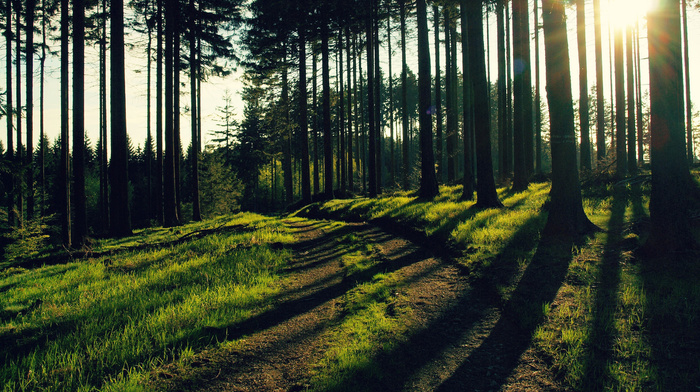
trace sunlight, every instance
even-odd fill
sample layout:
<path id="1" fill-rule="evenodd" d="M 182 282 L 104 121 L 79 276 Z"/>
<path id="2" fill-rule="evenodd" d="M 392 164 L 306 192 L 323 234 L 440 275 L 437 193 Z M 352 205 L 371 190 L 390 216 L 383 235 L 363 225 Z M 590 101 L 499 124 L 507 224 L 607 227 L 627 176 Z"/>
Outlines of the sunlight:
<path id="1" fill-rule="evenodd" d="M 614 28 L 625 28 L 632 25 L 633 26 L 637 20 L 644 18 L 652 5 L 652 0 L 608 0 L 607 5 L 607 10 L 611 23 Z M 604 8 L 605 7 L 605 2 L 601 2 Z"/>

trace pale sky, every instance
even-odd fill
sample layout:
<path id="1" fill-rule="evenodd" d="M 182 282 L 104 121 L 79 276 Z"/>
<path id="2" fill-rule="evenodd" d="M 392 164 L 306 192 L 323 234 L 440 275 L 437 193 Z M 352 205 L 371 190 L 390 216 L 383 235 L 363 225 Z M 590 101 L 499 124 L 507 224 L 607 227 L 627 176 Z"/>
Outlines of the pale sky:
<path id="1" fill-rule="evenodd" d="M 141 46 L 127 52 L 126 68 L 127 92 L 127 131 L 135 145 L 142 145 L 146 137 L 146 64 L 145 47 Z M 216 128 L 217 108 L 223 105 L 224 90 L 230 90 L 236 117 L 241 120 L 244 105 L 241 99 L 241 69 L 226 78 L 213 78 L 202 85 L 203 143 L 211 139 L 210 132 Z M 644 17 L 649 0 L 601 0 L 602 8 L 605 96 L 610 98 L 608 44 L 608 22 L 611 18 L 619 24 L 639 16 Z M 85 119 L 86 133 L 95 146 L 97 141 L 99 120 L 97 47 L 87 47 L 86 52 L 86 92 Z M 45 128 L 49 139 L 53 141 L 60 132 L 60 93 L 59 59 L 54 57 L 47 60 Z M 576 26 L 575 11 L 572 7 L 567 13 L 573 93 L 576 100 L 578 95 L 578 63 L 575 30 Z M 589 88 L 595 85 L 593 13 L 592 1 L 587 0 L 587 46 L 589 78 Z M 700 13 L 695 9 L 689 9 L 690 64 L 693 69 L 700 63 L 700 45 L 693 45 L 692 40 L 700 34 Z M 491 37 L 490 60 L 491 77 L 494 82 L 497 76 L 495 33 L 496 18 L 492 13 L 489 17 L 489 29 Z M 643 90 L 648 89 L 648 68 L 646 42 L 646 23 L 643 19 L 639 22 L 642 29 L 642 70 Z M 37 60 L 35 67 L 36 76 L 34 97 L 35 117 L 35 146 L 39 137 L 39 65 Z M 397 33 L 392 39 L 393 58 L 392 71 L 396 76 L 400 71 L 399 37 Z M 182 145 L 187 146 L 190 140 L 189 130 L 190 115 L 183 112 L 181 119 Z M 700 77 L 696 77 L 691 73 L 691 99 L 700 99 Z M 184 73 L 180 79 L 186 86 L 182 89 L 181 106 L 189 106 L 189 81 Z M 408 62 L 411 69 L 417 71 L 415 42 L 409 42 Z M 0 123 L 0 139 L 5 146 L 7 142 L 6 123 L 3 119 Z M 5 39 L 0 37 L 0 61 L 4 65 L 5 55 Z M 385 47 L 380 56 L 381 65 L 386 72 L 388 65 Z M 0 89 L 5 90 L 5 66 L 0 68 Z M 543 56 L 541 62 L 541 78 L 544 92 L 545 71 Z M 155 132 L 155 94 L 152 98 L 153 111 L 152 126 Z M 127 43 L 142 38 L 130 33 L 127 38 Z M 544 57 L 544 47 L 541 34 L 540 48 Z M 433 45 L 433 33 L 431 29 L 430 36 L 431 49 Z M 444 71 L 444 47 L 441 62 Z M 23 86 L 22 99 L 27 98 Z M 16 88 L 12 90 L 16 101 Z M 311 65 L 309 60 L 309 83 Z M 532 63 L 534 67 L 534 45 Z M 155 66 L 152 74 L 155 80 Z M 57 42 L 54 49 L 59 50 Z M 532 15 L 530 21 L 532 29 Z"/>

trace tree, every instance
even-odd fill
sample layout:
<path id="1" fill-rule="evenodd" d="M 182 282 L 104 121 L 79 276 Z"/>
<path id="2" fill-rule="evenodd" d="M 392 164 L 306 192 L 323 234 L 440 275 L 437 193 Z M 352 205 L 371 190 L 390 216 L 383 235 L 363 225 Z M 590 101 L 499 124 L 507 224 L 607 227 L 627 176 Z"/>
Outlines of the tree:
<path id="1" fill-rule="evenodd" d="M 528 11 L 527 0 L 513 0 L 513 55 L 516 63 L 513 84 L 514 95 L 513 150 L 514 165 L 513 190 L 517 192 L 521 192 L 527 189 L 529 184 L 526 154 L 526 147 L 525 112 L 530 110 L 531 105 L 527 107 L 525 96 L 531 96 L 530 86 L 526 85 L 525 76 L 526 64 L 526 53 L 525 46 L 529 47 L 529 32 L 527 28 Z M 529 49 L 527 55 L 529 59 Z"/>
<path id="2" fill-rule="evenodd" d="M 189 0 L 189 6 L 188 10 L 189 16 L 189 33 L 190 65 L 191 115 L 191 143 L 192 147 L 191 160 L 192 191 L 193 221 L 202 221 L 200 201 L 199 176 L 199 162 L 200 150 L 199 152 L 200 139 L 197 113 L 198 103 L 197 99 L 199 92 L 197 89 L 197 47 L 196 43 L 198 33 L 195 15 L 197 10 L 195 9 L 194 0 Z"/>
<path id="3" fill-rule="evenodd" d="M 299 122 L 301 142 L 301 157 L 302 161 L 301 168 L 302 199 L 304 203 L 310 203 L 312 199 L 311 195 L 310 174 L 309 146 L 308 123 L 308 106 L 306 71 L 306 36 L 305 27 L 300 24 L 298 28 L 299 62 Z M 351 162 L 349 172 L 352 173 Z"/>
<path id="4" fill-rule="evenodd" d="M 497 22 L 497 34 L 498 78 L 497 82 L 498 100 L 498 149 L 499 175 L 501 180 L 505 180 L 510 175 L 510 162 L 511 158 L 509 154 L 508 144 L 507 119 L 507 110 L 506 79 L 509 77 L 506 73 L 505 25 L 504 16 L 504 4 L 505 0 L 497 0 L 496 4 Z"/>
<path id="5" fill-rule="evenodd" d="M 474 191 L 473 164 L 473 151 L 474 129 L 473 106 L 473 95 L 471 89 L 471 84 L 468 82 L 471 78 L 469 59 L 467 0 L 460 0 L 460 9 L 462 45 L 463 90 L 463 133 L 464 159 L 463 192 L 462 199 L 467 200 L 472 200 Z"/>
<path id="6" fill-rule="evenodd" d="M 408 70 L 406 50 L 407 46 L 406 37 L 406 5 L 405 0 L 399 0 L 401 39 L 402 67 L 401 76 L 401 85 L 402 125 L 402 141 L 403 173 L 403 186 L 404 190 L 408 190 L 410 186 L 410 166 L 409 143 L 409 126 L 408 107 L 407 84 L 407 78 Z M 437 164 L 441 164 L 441 152 L 440 159 Z"/>
<path id="7" fill-rule="evenodd" d="M 443 174 L 443 135 L 442 102 L 441 74 L 440 59 L 440 43 L 439 24 L 440 16 L 438 7 L 435 3 L 433 6 L 434 30 L 435 69 L 435 105 L 436 127 L 436 156 L 437 176 L 438 182 L 444 181 Z M 406 88 L 404 79 L 402 88 Z M 465 34 L 462 39 L 466 38 Z"/>
<path id="8" fill-rule="evenodd" d="M 589 115 L 587 65 L 585 7 L 585 0 L 577 0 L 576 6 L 577 14 L 577 43 L 579 62 L 579 113 L 581 140 L 580 160 L 582 169 L 591 170 L 591 147 L 589 131 Z"/>
<path id="9" fill-rule="evenodd" d="M 628 171 L 626 153 L 625 110 L 626 110 L 625 101 L 625 92 L 624 55 L 623 36 L 621 28 L 616 27 L 614 33 L 614 56 L 615 90 L 615 116 L 616 146 L 616 177 L 621 178 L 626 176 Z"/>
<path id="10" fill-rule="evenodd" d="M 428 31 L 426 3 L 425 0 L 417 0 L 418 42 L 419 89 L 419 114 L 421 161 L 421 176 L 419 194 L 420 198 L 431 199 L 438 195 L 439 191 L 435 172 L 431 113 L 431 90 L 430 57 Z"/>
<path id="11" fill-rule="evenodd" d="M 8 142 L 6 156 L 8 162 L 13 162 L 14 158 L 13 133 L 14 126 L 13 117 L 12 76 L 12 1 L 6 1 L 5 14 L 6 19 L 5 24 L 6 54 L 6 99 L 7 144 Z M 15 194 L 13 173 L 9 173 L 7 177 L 8 201 L 7 199 L 8 222 L 9 226 L 14 226 L 16 218 L 14 212 L 14 202 Z"/>
<path id="12" fill-rule="evenodd" d="M 503 207 L 497 195 L 494 177 L 491 150 L 491 127 L 489 105 L 489 88 L 487 79 L 483 29 L 483 19 L 482 15 L 483 1 L 469 1 L 467 11 L 469 59 L 472 83 L 475 130 L 475 139 L 477 175 L 477 207 L 482 208 L 497 208 Z"/>
<path id="13" fill-rule="evenodd" d="M 576 147 L 573 106 L 566 22 L 563 3 L 555 0 L 542 0 L 545 49 L 546 77 L 548 87 L 547 94 L 550 110 L 552 165 L 552 184 L 547 222 L 543 231 L 543 237 L 572 237 L 591 231 L 594 227 L 583 210 L 579 177 L 576 159 Z"/>
<path id="14" fill-rule="evenodd" d="M 329 41 L 329 25 L 323 24 L 321 28 L 322 73 L 322 82 L 323 88 L 322 95 L 323 117 L 323 123 L 324 159 L 324 189 L 325 197 L 329 199 L 333 199 L 333 157 L 331 132 L 330 93 Z"/>
<path id="15" fill-rule="evenodd" d="M 597 162 L 599 163 L 605 158 L 606 154 L 605 127 L 605 108 L 603 72 L 601 19 L 600 10 L 600 0 L 593 0 L 594 16 L 595 61 L 596 71 L 596 85 L 597 125 L 596 134 Z"/>
<path id="16" fill-rule="evenodd" d="M 34 197 L 34 169 L 33 160 L 34 156 L 33 143 L 33 134 L 34 124 L 33 117 L 34 113 L 33 98 L 34 84 L 33 86 L 34 74 L 34 25 L 36 5 L 36 0 L 27 0 L 26 3 L 25 31 L 26 37 L 26 94 L 27 98 L 26 107 L 27 118 L 26 122 L 27 142 L 26 172 L 27 194 L 27 218 L 30 219 L 34 216 L 34 208 L 35 204 Z"/>
<path id="17" fill-rule="evenodd" d="M 61 121 L 60 168 L 59 172 L 60 194 L 59 203 L 61 207 L 61 212 L 62 242 L 65 247 L 70 247 L 72 243 L 71 232 L 70 184 L 70 170 L 69 137 L 68 97 L 69 91 L 68 84 L 69 50 L 68 45 L 69 39 L 69 11 L 68 0 L 61 0 L 61 85 L 60 89 L 61 101 Z"/>
<path id="18" fill-rule="evenodd" d="M 687 159 L 682 159 L 685 155 L 683 100 L 683 81 L 680 17 L 679 0 L 660 0 L 657 7 L 648 13 L 650 91 L 651 133 L 651 162 L 652 178 L 650 204 L 651 232 L 644 248 L 650 253 L 668 253 L 698 246 L 691 231 L 690 216 L 690 194 L 692 186 Z"/>
<path id="19" fill-rule="evenodd" d="M 379 75 L 374 75 L 374 39 L 373 16 L 373 11 L 375 0 L 368 0 L 367 3 L 365 27 L 367 52 L 367 108 L 369 129 L 368 158 L 367 170 L 368 176 L 368 189 L 369 197 L 375 197 L 378 195 L 377 172 L 377 147 L 376 143 L 378 130 L 377 129 L 375 105 L 375 87 L 374 78 Z"/>
<path id="20" fill-rule="evenodd" d="M 75 219 L 73 227 L 74 233 L 72 237 L 75 245 L 82 246 L 87 235 L 87 216 L 85 186 L 85 140 L 84 117 L 84 78 L 85 58 L 84 54 L 85 30 L 85 4 L 83 0 L 73 0 L 73 175 L 73 186 Z"/>
<path id="21" fill-rule="evenodd" d="M 112 0 L 111 7 L 111 55 L 110 60 L 111 100 L 111 162 L 110 169 L 111 199 L 110 234 L 116 237 L 131 235 L 131 223 L 128 199 L 128 145 L 126 123 L 126 104 L 124 58 L 124 19 L 123 0 Z"/>
<path id="22" fill-rule="evenodd" d="M 632 36 L 632 26 L 628 25 L 626 29 L 626 50 L 627 84 L 627 165 L 630 173 L 635 174 L 637 170 L 636 150 L 636 134 L 635 113 L 636 109 L 635 104 L 635 86 L 634 63 Z"/>
<path id="23" fill-rule="evenodd" d="M 682 21 L 683 33 L 683 53 L 684 57 L 685 97 L 686 119 L 687 152 L 690 165 L 692 165 L 694 161 L 694 150 L 692 118 L 692 107 L 690 87 L 690 77 L 689 54 L 688 31 L 687 0 L 681 0 Z"/>

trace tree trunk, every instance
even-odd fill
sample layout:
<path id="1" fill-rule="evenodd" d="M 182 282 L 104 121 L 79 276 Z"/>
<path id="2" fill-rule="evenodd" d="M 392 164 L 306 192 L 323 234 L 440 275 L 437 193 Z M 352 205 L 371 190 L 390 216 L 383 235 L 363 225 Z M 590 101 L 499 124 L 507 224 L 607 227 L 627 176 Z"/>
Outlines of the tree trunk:
<path id="1" fill-rule="evenodd" d="M 493 171 L 491 141 L 491 128 L 489 104 L 489 89 L 487 79 L 483 32 L 483 21 L 482 17 L 483 7 L 482 1 L 469 1 L 467 11 L 469 59 L 472 83 L 475 130 L 475 139 L 477 174 L 477 206 L 481 208 L 496 208 L 503 207 L 497 195 Z"/>
<path id="2" fill-rule="evenodd" d="M 195 18 L 197 14 L 195 9 L 194 0 L 190 0 L 190 38 L 189 42 L 190 58 L 191 121 L 191 165 L 193 221 L 202 221 L 200 201 L 199 178 L 199 134 L 198 101 L 197 99 L 200 93 L 197 88 L 197 59 L 196 40 L 197 36 Z"/>
<path id="3" fill-rule="evenodd" d="M 509 164 L 510 158 L 507 147 L 507 118 L 506 87 L 506 60 L 505 37 L 504 0 L 497 0 L 496 6 L 497 20 L 497 41 L 498 73 L 497 89 L 498 93 L 498 147 L 499 176 L 502 182 L 509 176 Z"/>
<path id="4" fill-rule="evenodd" d="M 348 103 L 348 110 L 347 117 L 348 115 L 347 134 L 347 173 L 348 189 L 350 192 L 354 192 L 353 165 L 353 144 L 352 140 L 353 136 L 353 123 L 352 119 L 353 113 L 353 103 L 355 100 L 354 88 L 352 83 L 351 54 L 351 49 L 350 32 L 349 27 L 346 26 L 345 30 L 346 40 L 346 53 L 347 69 Z"/>
<path id="5" fill-rule="evenodd" d="M 152 24 L 147 22 L 147 89 L 146 93 L 147 101 L 147 111 L 146 122 L 147 136 L 144 151 L 146 168 L 147 184 L 147 192 L 148 198 L 147 203 L 149 219 L 155 218 L 153 203 L 153 175 L 152 171 L 153 165 L 153 160 L 152 151 L 153 145 L 151 121 L 152 107 L 151 93 L 152 89 Z M 150 14 L 150 1 L 147 1 L 145 9 L 146 16 Z"/>
<path id="6" fill-rule="evenodd" d="M 318 130 L 319 126 L 318 115 L 319 112 L 318 107 L 317 92 L 318 88 L 317 67 L 317 54 L 315 43 L 312 47 L 312 77 L 313 81 L 312 94 L 313 120 L 313 129 L 314 159 L 314 176 L 313 180 L 314 190 L 314 194 L 319 194 L 320 190 L 320 170 L 319 163 Z"/>
<path id="7" fill-rule="evenodd" d="M 455 158 L 456 142 L 456 128 L 455 107 L 453 90 L 455 90 L 453 73 L 456 71 L 453 65 L 452 37 L 454 34 L 451 24 L 449 7 L 444 7 L 443 12 L 445 35 L 445 42 L 446 64 L 445 89 L 446 97 L 445 101 L 446 123 L 446 143 L 447 165 L 447 179 L 448 183 L 453 183 L 456 178 Z"/>
<path id="8" fill-rule="evenodd" d="M 330 79 L 329 56 L 329 37 L 328 26 L 324 24 L 321 35 L 322 43 L 322 77 L 323 89 L 322 93 L 324 146 L 324 193 L 326 198 L 333 199 L 333 156 L 331 127 L 330 98 Z"/>
<path id="9" fill-rule="evenodd" d="M 157 9 L 156 34 L 157 38 L 156 63 L 156 163 L 155 186 L 154 204 L 157 220 L 162 226 L 164 223 L 164 202 L 163 183 L 164 173 L 163 150 L 163 33 L 163 0 L 157 0 Z"/>
<path id="10" fill-rule="evenodd" d="M 534 33 L 535 41 L 535 102 L 534 106 L 535 122 L 535 173 L 538 175 L 542 174 L 542 138 L 541 134 L 542 128 L 542 121 L 540 82 L 540 55 L 539 32 L 540 28 L 539 21 L 539 13 L 538 0 L 534 1 L 534 19 L 535 35 Z"/>
<path id="11" fill-rule="evenodd" d="M 582 169 L 590 170 L 592 166 L 591 159 L 591 149 L 589 125 L 588 79 L 586 39 L 585 10 L 585 0 L 577 0 L 577 33 L 579 65 L 579 113 L 581 140 L 580 157 L 580 165 Z"/>
<path id="12" fill-rule="evenodd" d="M 401 41 L 402 63 L 402 68 L 401 79 L 402 85 L 401 89 L 402 115 L 402 138 L 403 172 L 403 189 L 407 191 L 410 187 L 410 166 L 409 143 L 409 121 L 407 101 L 407 77 L 408 71 L 406 46 L 407 48 L 406 31 L 406 7 L 405 0 L 399 0 L 400 14 Z"/>
<path id="13" fill-rule="evenodd" d="M 524 75 L 525 67 L 525 55 L 524 46 L 528 45 L 529 33 L 525 27 L 523 20 L 527 20 L 527 2 L 522 0 L 513 0 L 513 55 L 516 61 L 515 72 L 513 83 L 514 94 L 513 127 L 513 142 L 514 174 L 512 188 L 514 192 L 521 192 L 527 189 L 529 184 L 526 162 L 525 141 L 525 111 L 528 110 L 525 104 L 525 94 L 530 94 L 529 87 L 525 85 Z M 522 65 L 522 69 L 518 68 Z"/>
<path id="14" fill-rule="evenodd" d="M 175 15 L 175 23 L 173 41 L 173 117 L 174 155 L 175 187 L 176 208 L 178 219 L 178 225 L 181 225 L 183 217 L 181 209 L 182 202 L 181 197 L 181 159 L 182 155 L 181 136 L 181 129 L 180 78 L 181 36 L 180 26 L 181 20 L 179 6 L 178 11 Z"/>
<path id="15" fill-rule="evenodd" d="M 683 72 L 679 0 L 660 0 L 657 8 L 648 13 L 649 61 L 650 72 L 651 152 L 652 186 L 649 208 L 651 221 L 651 233 L 644 248 L 651 253 L 668 254 L 679 250 L 698 247 L 692 232 L 690 218 L 690 193 L 692 181 L 690 176 L 687 159 L 680 159 L 686 154 L 684 134 L 683 93 Z"/>
<path id="16" fill-rule="evenodd" d="M 289 89 L 288 76 L 287 55 L 288 45 L 285 41 L 283 45 L 282 78 L 281 107 L 283 119 L 283 133 L 282 137 L 283 147 L 283 171 L 284 179 L 285 201 L 290 206 L 294 201 L 293 182 L 292 147 L 292 128 L 290 123 L 289 110 Z"/>
<path id="17" fill-rule="evenodd" d="M 107 81 L 107 20 L 108 16 L 107 11 L 107 0 L 102 0 L 102 7 L 100 51 L 100 136 L 100 151 L 99 155 L 100 177 L 100 211 L 102 230 L 103 233 L 109 233 L 109 199 L 107 145 Z"/>
<path id="18" fill-rule="evenodd" d="M 367 104 L 367 108 L 369 128 L 369 142 L 368 148 L 369 154 L 367 168 L 368 175 L 369 197 L 375 198 L 378 194 L 376 161 L 377 139 L 377 134 L 374 101 L 375 96 L 374 71 L 374 41 L 373 14 L 372 9 L 374 4 L 374 0 L 368 0 L 368 13 L 366 23 L 367 55 L 367 91 L 368 95 Z"/>
<path id="19" fill-rule="evenodd" d="M 418 54 L 418 69 L 419 119 L 420 133 L 419 133 L 421 153 L 421 177 L 419 193 L 420 198 L 431 199 L 438 195 L 439 191 L 435 172 L 431 112 L 431 94 L 430 53 L 428 33 L 427 13 L 425 0 L 417 0 L 417 12 Z"/>
<path id="20" fill-rule="evenodd" d="M 13 131 L 14 127 L 13 116 L 14 113 L 12 91 L 12 1 L 6 1 L 6 23 L 5 27 L 6 49 L 6 106 L 7 150 L 6 154 L 8 163 L 14 162 L 14 138 Z M 7 206 L 8 222 L 8 226 L 13 227 L 16 222 L 16 217 L 14 209 L 14 203 L 16 191 L 14 187 L 14 173 L 7 173 L 6 187 L 8 190 Z"/>
<path id="21" fill-rule="evenodd" d="M 46 173 L 45 168 L 46 146 L 45 123 L 44 119 L 45 111 L 45 72 L 46 50 L 47 43 L 46 30 L 46 5 L 44 0 L 42 0 L 41 6 L 42 12 L 41 26 L 42 44 L 40 62 L 40 117 L 39 121 L 40 135 L 39 154 L 40 178 L 39 191 L 41 196 L 40 200 L 40 216 L 44 216 L 47 202 L 46 199 Z"/>
<path id="22" fill-rule="evenodd" d="M 628 169 L 631 174 L 637 173 L 636 146 L 635 99 L 635 88 L 634 61 L 632 45 L 633 38 L 632 30 L 632 26 L 627 26 L 626 35 L 626 55 L 627 77 L 627 149 Z"/>
<path id="23" fill-rule="evenodd" d="M 442 107 L 442 87 L 441 78 L 440 55 L 440 40 L 439 36 L 440 16 L 438 5 L 433 5 L 434 27 L 435 72 L 435 105 L 436 127 L 436 158 L 437 177 L 438 183 L 444 182 L 443 163 L 443 130 Z"/>
<path id="24" fill-rule="evenodd" d="M 17 112 L 16 137 L 16 167 L 17 173 L 15 176 L 16 204 L 18 223 L 21 228 L 24 224 L 24 204 L 23 181 L 21 174 L 23 163 L 22 128 L 22 94 L 21 49 L 21 2 L 17 0 L 16 4 L 17 8 L 16 21 L 16 32 L 15 36 L 16 42 L 16 56 L 15 60 L 16 72 L 16 90 Z M 8 90 L 12 86 L 7 86 Z"/>
<path id="25" fill-rule="evenodd" d="M 73 241 L 75 246 L 83 246 L 87 233 L 87 217 L 85 187 L 85 140 L 84 117 L 84 73 L 85 63 L 84 48 L 85 26 L 85 6 L 83 0 L 73 0 L 73 99 L 73 181 L 74 209 L 75 217 L 73 229 Z"/>
<path id="26" fill-rule="evenodd" d="M 395 160 L 395 146 L 394 123 L 394 115 L 393 84 L 392 61 L 391 32 L 391 18 L 387 17 L 387 24 L 388 68 L 389 90 L 388 94 L 389 108 L 389 113 L 388 113 L 390 129 L 390 157 L 389 161 L 390 179 L 390 184 L 393 189 L 396 185 Z"/>
<path id="27" fill-rule="evenodd" d="M 522 59 L 524 68 L 523 74 L 524 92 L 523 90 L 524 122 L 524 131 L 525 159 L 526 171 L 529 178 L 534 172 L 534 135 L 533 122 L 534 118 L 533 107 L 532 82 L 531 54 L 530 41 L 530 31 L 528 2 L 524 1 L 522 6 L 523 12 L 521 24 L 524 39 L 522 47 L 523 55 Z"/>
<path id="28" fill-rule="evenodd" d="M 597 161 L 599 165 L 606 155 L 605 124 L 606 126 L 605 115 L 605 105 L 603 71 L 602 44 L 602 32 L 600 2 L 602 0 L 593 0 L 594 16 L 595 59 L 596 73 L 596 105 L 597 129 L 596 133 Z"/>
<path id="29" fill-rule="evenodd" d="M 474 195 L 473 160 L 473 153 L 474 149 L 473 145 L 474 131 L 473 104 L 473 95 L 471 89 L 471 73 L 469 59 L 468 24 L 467 5 L 467 0 L 460 0 L 461 31 L 463 82 L 463 141 L 464 153 L 463 157 L 464 161 L 463 190 L 462 199 L 467 200 L 472 200 Z"/>
<path id="30" fill-rule="evenodd" d="M 339 130 L 340 147 L 339 152 L 338 163 L 340 166 L 340 186 L 341 194 L 345 194 L 346 190 L 347 176 L 345 161 L 346 154 L 345 137 L 345 92 L 343 76 L 344 76 L 343 65 L 343 36 L 342 31 L 339 31 L 338 36 L 338 66 L 339 98 L 339 121 L 340 125 Z"/>
<path id="31" fill-rule="evenodd" d="M 299 122 L 301 142 L 301 181 L 302 199 L 305 204 L 310 203 L 312 199 L 311 195 L 309 151 L 308 118 L 308 105 L 306 71 L 306 39 L 304 30 L 301 26 L 298 31 L 299 47 Z"/>
<path id="32" fill-rule="evenodd" d="M 71 219 L 70 196 L 70 168 L 69 137 L 69 48 L 69 7 L 68 0 L 61 0 L 61 84 L 60 88 L 61 102 L 61 151 L 59 177 L 59 181 L 61 192 L 59 203 L 61 207 L 60 211 L 60 215 L 63 245 L 68 248 L 72 246 L 71 237 Z"/>
<path id="33" fill-rule="evenodd" d="M 636 87 L 637 101 L 636 99 L 637 107 L 637 143 L 638 165 L 644 165 L 644 123 L 642 109 L 642 102 L 641 71 L 640 37 L 639 22 L 637 19 L 635 29 L 636 32 L 635 37 L 636 49 L 635 58 L 636 78 L 637 82 Z"/>
<path id="34" fill-rule="evenodd" d="M 376 191 L 378 195 L 382 193 L 383 175 L 382 171 L 383 167 L 382 153 L 383 147 L 383 137 L 381 92 L 380 88 L 381 84 L 380 58 L 379 43 L 379 28 L 378 5 L 378 1 L 373 1 L 372 5 L 374 37 L 373 43 L 374 47 L 374 95 L 375 120 L 376 124 L 375 129 L 375 149 Z"/>
<path id="35" fill-rule="evenodd" d="M 615 88 L 615 114 L 616 136 L 616 175 L 618 179 L 626 177 L 628 172 L 627 164 L 626 147 L 625 110 L 625 93 L 624 54 L 624 50 L 622 28 L 615 28 L 614 34 Z"/>
<path id="36" fill-rule="evenodd" d="M 547 92 L 550 110 L 552 165 L 552 184 L 548 217 L 542 235 L 548 237 L 573 237 L 591 231 L 594 227 L 583 210 L 579 177 L 576 159 L 576 141 L 574 127 L 574 118 L 569 60 L 569 47 L 566 33 L 567 29 L 563 3 L 555 0 L 543 0 L 543 19 L 545 46 L 546 78 L 548 87 Z"/>
<path id="37" fill-rule="evenodd" d="M 111 175 L 111 235 L 118 237 L 131 235 L 131 225 L 128 198 L 128 172 L 127 168 L 128 156 L 126 117 L 125 72 L 124 67 L 124 23 L 123 0 L 111 0 L 111 35 L 112 39 L 110 64 L 111 80 L 111 141 L 112 147 L 110 171 Z"/>
<path id="38" fill-rule="evenodd" d="M 175 156 L 176 150 L 174 123 L 174 55 L 173 51 L 174 39 L 174 34 L 176 19 L 175 15 L 176 11 L 175 7 L 178 3 L 168 3 L 165 9 L 166 16 L 165 31 L 165 137 L 164 185 L 163 183 L 164 201 L 164 225 L 167 227 L 179 226 L 179 218 L 176 205 L 177 201 L 176 196 L 176 172 L 175 168 L 176 162 Z"/>
<path id="39" fill-rule="evenodd" d="M 34 114 L 33 105 L 33 101 L 34 57 L 34 24 L 36 4 L 36 0 L 26 0 L 26 24 L 25 28 L 26 36 L 26 114 L 27 151 L 26 162 L 27 204 L 27 219 L 32 219 L 34 215 L 34 209 L 35 205 L 34 196 L 34 169 L 33 160 L 34 156 L 33 145 L 33 133 L 34 125 L 33 118 Z"/>
<path id="40" fill-rule="evenodd" d="M 692 117 L 692 108 L 690 84 L 689 48 L 688 35 L 688 28 L 687 5 L 686 0 L 681 0 L 682 6 L 682 10 L 683 45 L 684 67 L 685 97 L 686 121 L 687 150 L 689 162 L 692 166 L 695 157 L 694 148 Z"/>

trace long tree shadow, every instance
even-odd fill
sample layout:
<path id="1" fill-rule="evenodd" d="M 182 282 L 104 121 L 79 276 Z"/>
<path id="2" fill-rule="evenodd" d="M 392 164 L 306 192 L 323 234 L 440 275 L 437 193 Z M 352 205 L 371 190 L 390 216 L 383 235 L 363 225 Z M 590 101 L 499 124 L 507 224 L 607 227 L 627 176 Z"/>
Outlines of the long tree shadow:
<path id="1" fill-rule="evenodd" d="M 506 380 L 516 367 L 521 356 L 531 344 L 533 334 L 543 318 L 543 305 L 552 302 L 564 281 L 572 255 L 573 239 L 564 241 L 540 241 L 536 252 L 504 307 L 501 316 L 489 335 L 469 356 L 455 372 L 436 389 L 440 391 L 468 390 L 488 390 L 497 389 L 504 384 Z"/>
<path id="2" fill-rule="evenodd" d="M 598 278 L 593 308 L 592 322 L 590 328 L 588 345 L 590 349 L 584 365 L 582 383 L 585 390 L 603 390 L 610 380 L 608 367 L 612 358 L 612 350 L 616 333 L 615 318 L 618 301 L 617 297 L 620 284 L 620 246 L 624 225 L 624 218 L 629 196 L 626 188 L 622 189 L 616 188 L 612 201 L 610 218 L 607 225 L 607 236 Z"/>
<path id="3" fill-rule="evenodd" d="M 541 216 L 533 216 L 520 227 L 495 261 L 487 268 L 491 271 L 483 275 L 497 274 L 502 275 L 496 279 L 482 279 L 463 292 L 426 326 L 416 332 L 391 350 L 378 355 L 374 361 L 384 376 L 380 381 L 375 378 L 365 379 L 355 376 L 344 383 L 343 390 L 411 390 L 415 388 L 412 384 L 417 375 L 426 371 L 431 365 L 444 359 L 446 352 L 461 345 L 465 337 L 480 329 L 485 317 L 492 316 L 500 299 L 494 294 L 498 291 L 494 286 L 513 279 L 518 271 L 518 264 L 514 257 L 506 256 L 531 251 L 538 243 L 522 237 L 531 237 L 533 230 L 537 231 L 542 225 Z M 350 369 L 347 374 L 356 374 L 364 369 Z M 486 372 L 485 367 L 479 369 L 482 377 Z M 460 369 L 460 374 L 455 376 L 455 382 L 462 374 L 464 369 Z M 502 337 L 505 345 L 509 344 L 507 337 Z"/>

